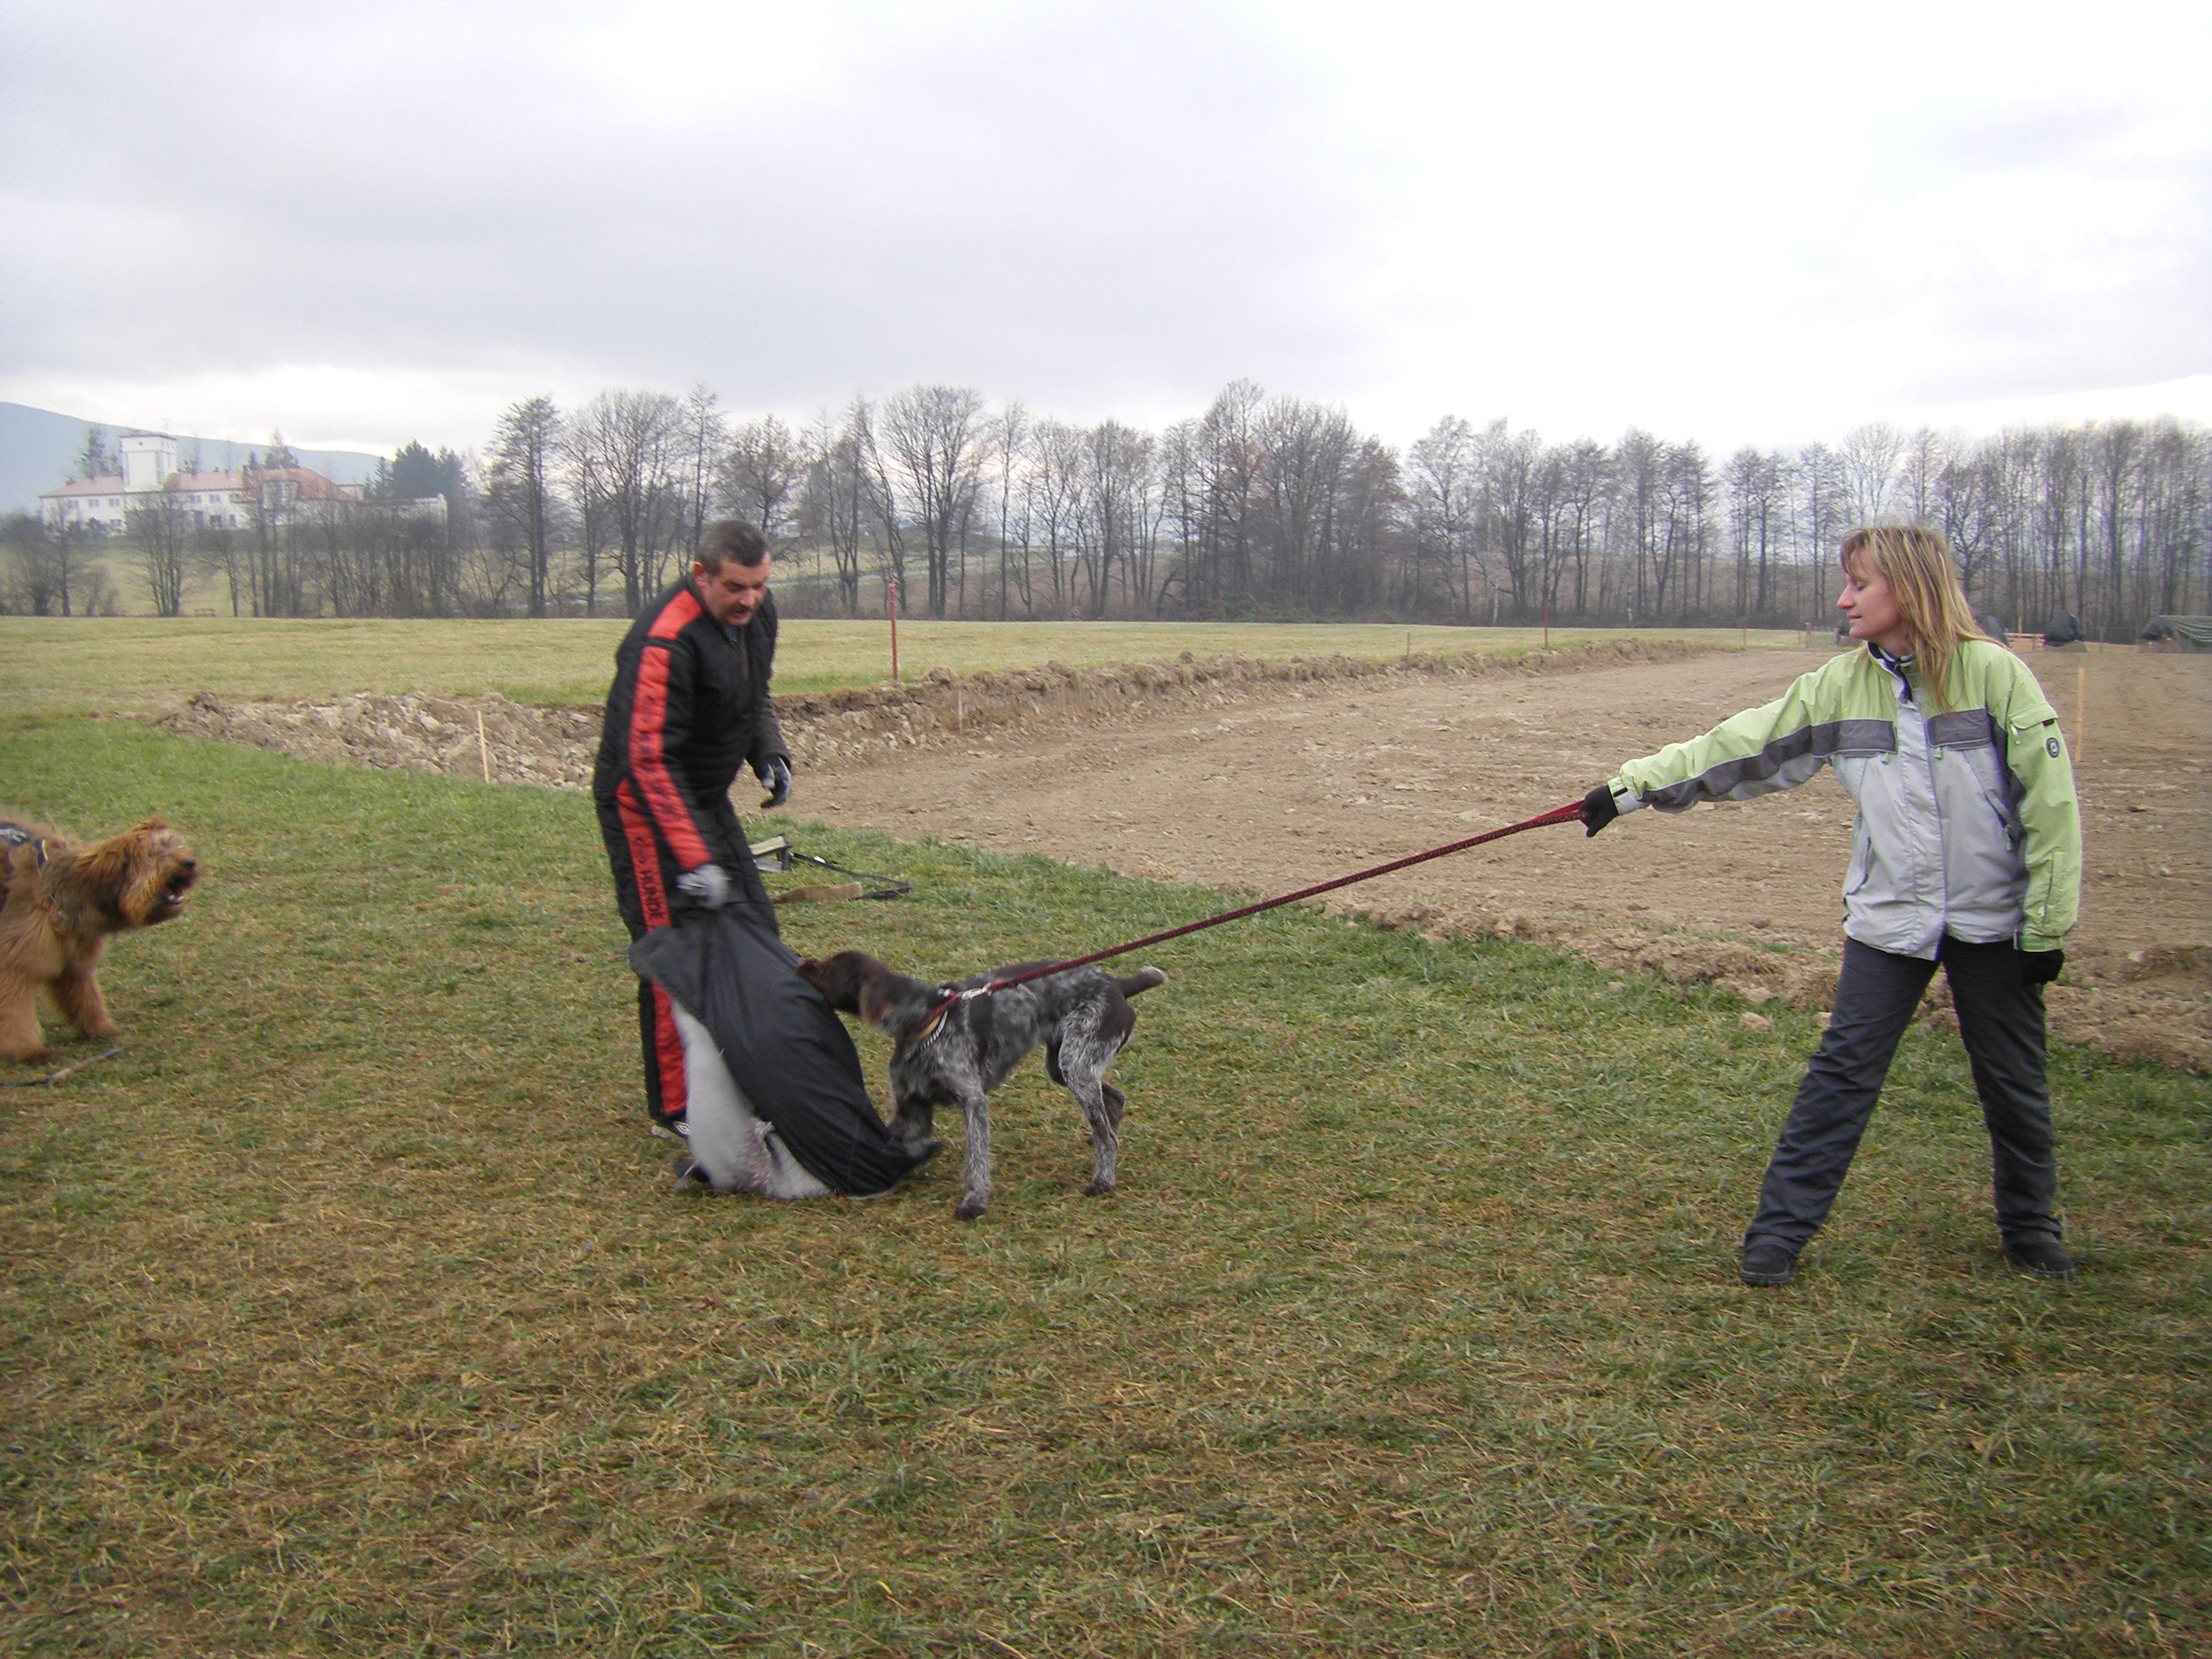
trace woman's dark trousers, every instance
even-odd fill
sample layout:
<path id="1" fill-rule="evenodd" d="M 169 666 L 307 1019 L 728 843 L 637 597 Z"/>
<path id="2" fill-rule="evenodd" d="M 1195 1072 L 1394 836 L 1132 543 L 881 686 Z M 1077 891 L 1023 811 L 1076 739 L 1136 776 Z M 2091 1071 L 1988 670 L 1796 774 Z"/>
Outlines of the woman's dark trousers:
<path id="1" fill-rule="evenodd" d="M 1888 953 L 1847 939 L 1831 1022 L 1808 1069 L 1763 1182 L 1758 1213 L 1746 1233 L 1746 1246 L 1773 1243 L 1796 1254 L 1822 1224 L 1852 1159 L 1896 1049 L 1938 963 Z M 2045 1073 L 2045 1027 L 2043 986 L 2023 982 L 2021 955 L 2009 941 L 1971 945 L 1946 936 L 1939 948 L 1992 1146 L 1995 1205 L 1999 1231 L 2007 1244 L 2059 1240 L 2054 1136 Z"/>

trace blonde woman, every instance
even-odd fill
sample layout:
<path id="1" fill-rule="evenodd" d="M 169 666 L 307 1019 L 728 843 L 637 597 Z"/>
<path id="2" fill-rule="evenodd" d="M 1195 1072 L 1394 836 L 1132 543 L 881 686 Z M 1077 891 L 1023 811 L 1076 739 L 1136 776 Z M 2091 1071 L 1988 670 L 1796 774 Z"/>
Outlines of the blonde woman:
<path id="1" fill-rule="evenodd" d="M 1744 1241 L 1739 1275 L 1747 1285 L 1784 1285 L 1838 1191 L 1904 1031 L 1939 963 L 1947 974 L 1992 1146 L 1996 1219 L 2007 1261 L 2024 1272 L 2063 1280 L 2076 1271 L 2062 1240 L 2045 1058 L 2044 987 L 2057 975 L 2078 906 L 2081 842 L 2072 770 L 2056 715 L 2027 666 L 1977 626 L 1943 537 L 1917 526 L 1861 528 L 1842 540 L 1840 611 L 1863 647 L 1799 678 L 1778 701 L 1731 718 L 1706 734 L 1626 764 L 1584 800 L 1587 834 L 1643 805 L 1678 812 L 1707 799 L 1741 800 L 1801 784 L 1829 764 L 1859 807 L 1844 897 L 1845 945 L 1832 1014 L 1781 1135 Z"/>

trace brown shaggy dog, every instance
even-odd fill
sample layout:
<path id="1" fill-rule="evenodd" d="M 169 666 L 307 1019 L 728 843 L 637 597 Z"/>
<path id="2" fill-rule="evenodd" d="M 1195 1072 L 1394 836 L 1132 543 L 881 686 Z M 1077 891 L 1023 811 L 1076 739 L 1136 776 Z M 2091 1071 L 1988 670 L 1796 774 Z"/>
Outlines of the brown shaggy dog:
<path id="1" fill-rule="evenodd" d="M 107 1012 L 94 973 L 110 934 L 153 925 L 180 915 L 198 866 L 181 839 L 156 817 L 105 841 L 86 847 L 14 814 L 0 811 L 0 1057 L 33 1063 L 48 1058 L 37 1020 L 37 992 L 43 986 L 64 1016 L 88 1037 L 112 1037 L 119 1030 Z"/>

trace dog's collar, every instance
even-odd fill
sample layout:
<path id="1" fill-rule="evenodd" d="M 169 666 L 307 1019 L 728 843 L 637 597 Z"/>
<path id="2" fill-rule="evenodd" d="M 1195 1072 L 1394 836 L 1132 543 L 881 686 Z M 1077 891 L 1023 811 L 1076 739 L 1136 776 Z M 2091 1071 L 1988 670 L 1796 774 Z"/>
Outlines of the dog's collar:
<path id="1" fill-rule="evenodd" d="M 11 823 L 0 823 L 0 841 L 11 848 L 30 845 L 33 848 L 36 867 L 43 871 L 48 860 L 46 843 L 43 837 L 37 837 L 21 826 Z"/>
<path id="2" fill-rule="evenodd" d="M 951 986 L 939 987 L 940 999 L 908 1039 L 911 1043 L 919 1044 L 927 1042 L 934 1037 L 942 1028 L 947 1015 L 960 1000 L 960 993 Z"/>

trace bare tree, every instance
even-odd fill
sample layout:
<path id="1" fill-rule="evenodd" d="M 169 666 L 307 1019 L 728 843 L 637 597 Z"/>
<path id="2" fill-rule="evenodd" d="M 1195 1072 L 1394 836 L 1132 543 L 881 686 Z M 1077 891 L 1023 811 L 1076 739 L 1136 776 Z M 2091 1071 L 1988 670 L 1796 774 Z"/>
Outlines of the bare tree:
<path id="1" fill-rule="evenodd" d="M 1908 441 L 1903 434 L 1884 422 L 1875 422 L 1859 426 L 1845 435 L 1839 453 L 1848 495 L 1848 515 L 1856 524 L 1870 524 L 1881 520 L 1890 512 L 1898 482 L 1899 465 L 1907 453 Z"/>
<path id="2" fill-rule="evenodd" d="M 730 440 L 726 422 L 718 407 L 718 396 L 702 384 L 695 384 L 683 404 L 681 441 L 683 483 L 682 539 L 684 564 L 695 561 L 707 519 L 712 508 L 715 474 Z"/>
<path id="3" fill-rule="evenodd" d="M 841 605 L 848 615 L 859 614 L 860 586 L 869 553 L 879 544 L 881 527 L 872 404 L 857 396 L 841 420 L 834 421 L 825 410 L 811 423 L 805 444 L 807 459 L 799 508 L 799 531 L 830 547 Z"/>
<path id="4" fill-rule="evenodd" d="M 973 388 L 933 384 L 914 386 L 887 398 L 882 410 L 881 434 L 890 458 L 896 465 L 905 515 L 924 539 L 930 615 L 942 618 L 953 598 L 955 551 L 959 555 L 960 575 L 964 578 L 966 549 L 979 489 L 983 432 L 983 398 Z"/>
<path id="5" fill-rule="evenodd" d="M 496 536 L 518 552 L 526 582 L 528 616 L 544 617 L 550 582 L 552 547 L 562 511 L 557 489 L 563 434 L 563 420 L 551 397 L 538 396 L 513 404 L 501 414 L 493 438 L 494 458 L 489 472 L 488 507 Z"/>
<path id="6" fill-rule="evenodd" d="M 623 584 L 626 613 L 635 616 L 659 586 L 668 540 L 682 538 L 687 520 L 674 472 L 684 419 L 684 408 L 668 394 L 639 390 L 603 391 L 585 404 L 574 418 L 574 444 L 584 458 L 593 507 L 605 514 L 609 542 Z"/>
<path id="7" fill-rule="evenodd" d="M 183 591 L 191 569 L 192 550 L 191 516 L 171 494 L 163 490 L 146 503 L 131 507 L 126 513 L 126 529 L 136 550 L 136 562 L 147 583 L 156 615 L 169 618 L 181 614 Z"/>
<path id="8" fill-rule="evenodd" d="M 1412 558 L 1404 594 L 1411 614 L 1431 614 L 1440 607 L 1445 614 L 1466 617 L 1471 611 L 1470 570 L 1473 565 L 1482 497 L 1482 477 L 1472 427 L 1462 418 L 1447 416 L 1413 446 L 1409 458 L 1407 491 Z"/>
<path id="9" fill-rule="evenodd" d="M 737 427 L 717 469 L 718 500 L 726 509 L 756 524 L 772 544 L 787 532 L 793 516 L 806 465 L 799 441 L 781 421 L 771 415 Z"/>
<path id="10" fill-rule="evenodd" d="M 1018 588 L 1025 617 L 1032 611 L 1032 600 L 1029 566 L 1030 504 L 1024 455 L 1030 425 L 1025 407 L 1018 399 L 1009 402 L 988 426 L 988 446 L 998 497 L 999 614 L 1001 620 L 1008 618 L 1013 594 Z M 1018 556 L 1016 553 L 1016 531 L 1019 530 Z"/>

